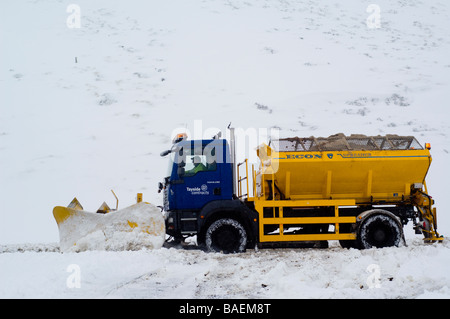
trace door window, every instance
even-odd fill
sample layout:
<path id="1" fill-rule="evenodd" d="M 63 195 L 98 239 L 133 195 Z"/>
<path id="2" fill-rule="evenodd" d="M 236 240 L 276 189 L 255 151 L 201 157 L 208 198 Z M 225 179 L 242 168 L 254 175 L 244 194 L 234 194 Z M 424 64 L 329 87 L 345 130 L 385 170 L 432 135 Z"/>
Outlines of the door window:
<path id="1" fill-rule="evenodd" d="M 207 171 L 215 171 L 217 167 L 216 166 L 215 154 L 214 150 L 209 154 L 199 154 L 201 155 L 196 154 L 192 154 L 186 155 L 185 168 L 185 176 L 192 176 L 200 172 Z"/>

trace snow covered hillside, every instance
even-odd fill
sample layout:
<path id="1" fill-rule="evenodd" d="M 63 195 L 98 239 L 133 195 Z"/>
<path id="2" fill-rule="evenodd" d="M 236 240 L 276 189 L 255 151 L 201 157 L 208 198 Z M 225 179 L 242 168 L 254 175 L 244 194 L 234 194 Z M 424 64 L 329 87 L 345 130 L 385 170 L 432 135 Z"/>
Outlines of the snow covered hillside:
<path id="1" fill-rule="evenodd" d="M 119 196 L 121 208 L 134 203 L 136 193 L 143 192 L 144 200 L 160 205 L 163 199 L 157 192 L 157 184 L 164 176 L 167 161 L 158 154 L 168 147 L 173 134 L 181 129 L 210 137 L 219 129 L 224 132 L 229 122 L 241 129 L 277 128 L 281 136 L 328 136 L 335 133 L 376 135 L 381 134 L 414 135 L 422 143 L 431 142 L 433 161 L 427 180 L 429 192 L 436 201 L 439 233 L 450 237 L 450 205 L 446 200 L 448 196 L 450 133 L 448 102 L 450 98 L 450 4 L 442 0 L 378 1 L 380 28 L 375 27 L 366 21 L 375 12 L 367 9 L 373 1 L 213 0 L 140 0 L 122 1 L 6 0 L 0 4 L 0 297 L 294 297 L 419 297 L 450 296 L 450 277 L 446 271 L 450 255 L 449 244 L 426 246 L 412 231 L 406 232 L 408 247 L 366 251 L 342 250 L 333 244 L 326 250 L 263 250 L 230 257 L 189 250 L 162 249 L 158 251 L 62 254 L 57 250 L 58 230 L 51 211 L 55 205 L 68 205 L 75 195 L 87 210 L 96 210 L 104 200 L 114 205 L 111 189 Z M 69 264 L 79 264 L 83 274 L 81 289 L 66 288 L 67 268 Z M 368 289 L 366 267 L 379 264 L 382 282 L 380 289 Z M 79 24 L 67 10 L 72 2 L 80 9 Z M 32 250 L 19 255 L 18 250 Z"/>

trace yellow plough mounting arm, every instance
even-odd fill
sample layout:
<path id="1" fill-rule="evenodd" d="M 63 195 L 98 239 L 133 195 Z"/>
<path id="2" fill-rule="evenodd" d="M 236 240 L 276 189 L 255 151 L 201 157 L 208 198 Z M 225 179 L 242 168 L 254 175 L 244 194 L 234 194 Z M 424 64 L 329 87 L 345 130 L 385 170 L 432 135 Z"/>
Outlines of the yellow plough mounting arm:
<path id="1" fill-rule="evenodd" d="M 415 226 L 416 231 L 422 231 L 424 238 L 425 242 L 433 242 L 437 241 L 442 242 L 444 239 L 444 237 L 439 235 L 437 231 L 437 219 L 436 208 L 431 206 L 434 204 L 434 200 L 428 194 L 426 184 L 424 184 L 425 190 L 423 192 L 421 187 L 412 190 L 411 197 L 412 195 L 412 201 L 417 208 L 419 212 L 419 217 L 420 223 Z"/>
<path id="2" fill-rule="evenodd" d="M 57 206 L 53 209 L 53 215 L 59 228 L 60 242 L 60 248 L 61 252 L 76 252 L 88 250 L 136 250 L 144 248 L 149 249 L 156 249 L 161 248 L 165 240 L 165 223 L 161 212 L 159 208 L 149 203 L 142 201 L 142 194 L 138 194 L 137 199 L 137 203 L 123 209 L 118 210 L 118 200 L 113 191 L 113 193 L 116 198 L 116 209 L 110 209 L 106 203 L 103 203 L 96 213 L 87 212 L 83 210 L 83 207 L 75 197 L 67 207 Z"/>

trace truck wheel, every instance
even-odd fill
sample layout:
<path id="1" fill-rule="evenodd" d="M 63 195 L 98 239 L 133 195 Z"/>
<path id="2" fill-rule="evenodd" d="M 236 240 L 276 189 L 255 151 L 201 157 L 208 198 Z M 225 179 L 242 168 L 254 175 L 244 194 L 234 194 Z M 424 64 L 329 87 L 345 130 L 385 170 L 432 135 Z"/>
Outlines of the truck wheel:
<path id="1" fill-rule="evenodd" d="M 216 221 L 211 224 L 208 228 L 206 233 L 205 240 L 206 246 L 209 251 L 213 251 L 227 253 L 231 253 L 244 252 L 247 244 L 247 235 L 245 230 L 243 226 L 237 221 L 233 219 L 229 218 L 224 218 Z"/>
<path id="2" fill-rule="evenodd" d="M 358 230 L 357 240 L 360 248 L 366 249 L 374 247 L 379 248 L 395 246 L 399 246 L 403 236 L 402 229 L 398 222 L 387 214 L 377 214 L 369 215 L 369 216 L 363 220 Z"/>

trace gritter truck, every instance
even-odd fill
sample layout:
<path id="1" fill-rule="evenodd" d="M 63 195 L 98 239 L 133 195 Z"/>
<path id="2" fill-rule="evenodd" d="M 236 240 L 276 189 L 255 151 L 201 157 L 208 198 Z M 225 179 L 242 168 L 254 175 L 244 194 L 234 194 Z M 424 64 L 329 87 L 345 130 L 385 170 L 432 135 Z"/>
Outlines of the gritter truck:
<path id="1" fill-rule="evenodd" d="M 259 167 L 250 166 L 247 159 L 237 164 L 234 129 L 230 128 L 230 142 L 217 136 L 211 139 L 189 140 L 184 133 L 176 136 L 170 149 L 162 152 L 161 156 L 169 156 L 168 170 L 163 182 L 159 183 L 159 192 L 163 191 L 165 230 L 175 243 L 181 242 L 192 236 L 196 236 L 197 244 L 203 246 L 208 250 L 226 253 L 242 252 L 249 248 L 260 247 L 289 247 L 303 245 L 327 246 L 328 240 L 338 240 L 342 247 L 363 249 L 399 246 L 404 242 L 403 227 L 411 220 L 416 234 L 422 234 L 426 242 L 442 241 L 443 237 L 437 233 L 437 218 L 433 199 L 428 193 L 425 179 L 431 163 L 430 147 L 428 143 L 423 147 L 414 137 L 393 135 L 379 136 L 351 135 L 336 134 L 325 138 L 281 138 L 259 146 L 256 151 L 259 159 Z"/>

